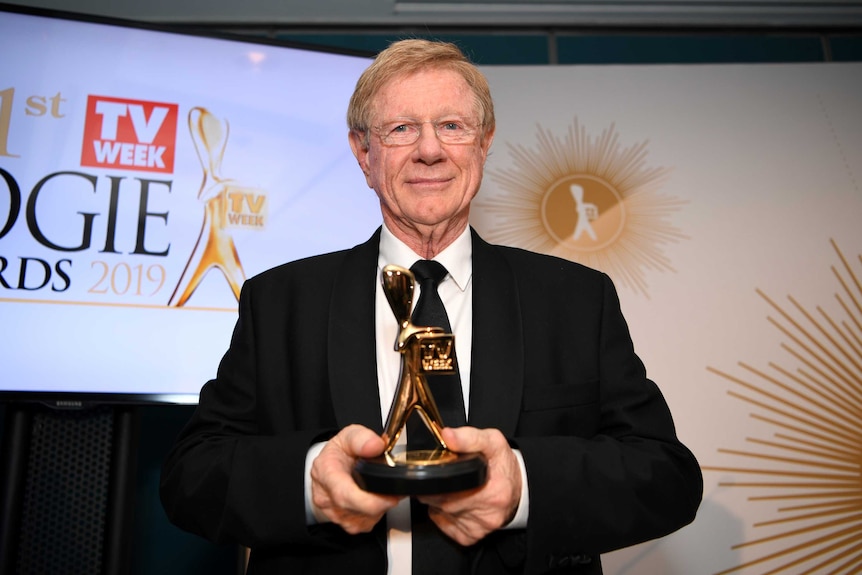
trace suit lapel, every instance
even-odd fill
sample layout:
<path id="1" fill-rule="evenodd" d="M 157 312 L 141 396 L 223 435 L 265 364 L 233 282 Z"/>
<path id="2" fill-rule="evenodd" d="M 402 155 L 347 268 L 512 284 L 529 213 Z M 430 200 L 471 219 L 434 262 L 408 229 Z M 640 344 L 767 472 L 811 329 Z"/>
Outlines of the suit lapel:
<path id="1" fill-rule="evenodd" d="M 379 228 L 371 239 L 347 252 L 334 284 L 328 330 L 329 346 L 328 362 L 333 406 L 339 428 L 352 423 L 359 423 L 378 432 L 382 432 L 376 364 L 375 325 L 375 286 L 380 233 Z"/>
<path id="2" fill-rule="evenodd" d="M 516 281 L 510 265 L 495 248 L 483 240 L 473 231 L 473 334 L 469 425 L 483 428 L 494 427 L 508 436 L 514 435 L 520 410 L 523 382 L 523 335 Z M 375 292 L 380 229 L 368 241 L 350 250 L 345 257 L 334 286 L 329 321 L 329 370 L 332 399 L 338 427 L 358 423 L 382 433 L 376 365 L 375 326 Z"/>
<path id="3" fill-rule="evenodd" d="M 473 230 L 473 330 L 469 425 L 481 428 L 495 427 L 510 437 L 514 435 L 519 417 L 524 376 L 523 355 L 523 330 L 520 318 L 520 308 L 515 277 L 507 260 L 492 246 L 484 241 Z"/>

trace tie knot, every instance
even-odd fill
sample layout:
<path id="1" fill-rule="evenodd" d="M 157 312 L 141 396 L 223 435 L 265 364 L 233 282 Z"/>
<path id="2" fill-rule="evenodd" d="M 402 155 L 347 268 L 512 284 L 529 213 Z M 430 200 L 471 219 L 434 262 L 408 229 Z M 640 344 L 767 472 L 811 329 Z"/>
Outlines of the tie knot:
<path id="1" fill-rule="evenodd" d="M 438 262 L 433 260 L 417 260 L 410 269 L 418 281 L 423 284 L 430 279 L 435 287 L 441 282 L 448 272 L 444 266 Z"/>

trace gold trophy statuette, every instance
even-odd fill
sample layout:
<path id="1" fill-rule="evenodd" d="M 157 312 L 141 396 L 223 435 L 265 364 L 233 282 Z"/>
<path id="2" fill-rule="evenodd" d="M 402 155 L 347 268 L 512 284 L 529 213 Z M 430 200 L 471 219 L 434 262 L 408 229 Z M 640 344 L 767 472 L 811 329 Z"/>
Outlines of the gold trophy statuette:
<path id="1" fill-rule="evenodd" d="M 394 349 L 402 355 L 399 381 L 382 436 L 386 444 L 383 454 L 377 458 L 357 460 L 352 476 L 365 491 L 395 495 L 422 495 L 446 493 L 476 488 L 484 484 L 487 474 L 487 463 L 481 454 L 460 454 L 449 450 L 441 434 L 444 425 L 426 378 L 427 373 L 444 375 L 458 373 L 455 355 L 454 336 L 439 327 L 414 326 L 410 320 L 414 291 L 415 279 L 410 269 L 388 264 L 383 270 L 381 279 L 385 295 L 400 326 Z M 408 450 L 395 447 L 408 419 L 415 410 L 439 445 L 431 450 Z"/>

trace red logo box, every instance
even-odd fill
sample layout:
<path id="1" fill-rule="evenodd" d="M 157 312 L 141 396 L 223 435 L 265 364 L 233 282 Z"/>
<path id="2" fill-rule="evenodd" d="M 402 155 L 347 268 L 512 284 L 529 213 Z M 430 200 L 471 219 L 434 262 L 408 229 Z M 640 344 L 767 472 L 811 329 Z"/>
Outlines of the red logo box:
<path id="1" fill-rule="evenodd" d="M 174 169 L 178 108 L 178 104 L 173 104 L 89 95 L 88 100 L 83 139 L 81 165 L 86 166 L 163 173 L 172 173 Z"/>

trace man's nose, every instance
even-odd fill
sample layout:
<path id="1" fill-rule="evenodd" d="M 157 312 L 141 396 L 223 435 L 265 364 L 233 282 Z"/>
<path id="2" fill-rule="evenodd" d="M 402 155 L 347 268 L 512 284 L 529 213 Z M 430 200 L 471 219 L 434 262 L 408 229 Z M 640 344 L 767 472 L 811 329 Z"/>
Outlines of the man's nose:
<path id="1" fill-rule="evenodd" d="M 431 122 L 423 122 L 420 126 L 420 130 L 419 137 L 416 144 L 418 150 L 422 158 L 436 158 L 443 154 L 443 146 L 436 132 L 436 126 Z"/>

